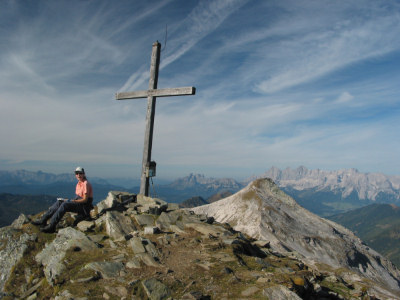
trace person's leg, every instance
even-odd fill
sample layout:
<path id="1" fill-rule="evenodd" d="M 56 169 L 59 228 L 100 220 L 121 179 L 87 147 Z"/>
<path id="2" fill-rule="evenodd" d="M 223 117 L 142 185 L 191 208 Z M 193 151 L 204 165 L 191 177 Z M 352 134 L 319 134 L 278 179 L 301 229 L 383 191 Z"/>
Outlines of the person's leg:
<path id="1" fill-rule="evenodd" d="M 50 224 L 43 228 L 42 232 L 54 232 L 58 223 L 67 211 L 68 212 L 75 212 L 80 213 L 80 204 L 71 202 L 63 202 L 53 214 L 49 222 L 49 223 Z"/>
<path id="2" fill-rule="evenodd" d="M 50 219 L 53 215 L 63 203 L 62 201 L 56 201 L 42 216 L 40 219 L 32 221 L 31 223 L 35 225 L 45 225 L 48 219 Z"/>

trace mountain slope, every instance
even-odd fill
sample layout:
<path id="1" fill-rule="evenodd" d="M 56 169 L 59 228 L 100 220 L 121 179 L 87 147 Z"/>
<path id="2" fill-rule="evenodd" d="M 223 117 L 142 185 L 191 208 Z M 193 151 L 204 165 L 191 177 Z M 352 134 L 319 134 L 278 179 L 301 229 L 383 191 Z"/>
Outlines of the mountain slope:
<path id="1" fill-rule="evenodd" d="M 349 268 L 367 277 L 383 286 L 387 286 L 398 291 L 400 280 L 400 272 L 392 263 L 367 246 L 351 232 L 340 225 L 317 216 L 298 205 L 294 200 L 283 192 L 269 179 L 260 179 L 253 182 L 237 193 L 229 197 L 208 205 L 192 208 L 195 213 L 202 213 L 213 217 L 220 223 L 228 222 L 237 230 L 244 232 L 254 238 L 270 241 L 271 247 L 279 251 L 295 251 L 311 264 L 326 264 L 336 268 Z"/>
<path id="2" fill-rule="evenodd" d="M 93 215 L 95 220 L 79 222 L 68 212 L 60 223 L 57 234 L 43 234 L 23 214 L 9 226 L 0 228 L 0 298 L 5 299 L 216 299 L 271 299 L 278 300 L 289 299 L 298 300 L 333 299 L 399 299 L 400 292 L 383 288 L 377 283 L 346 269 L 327 268 L 321 264 L 309 264 L 292 253 L 278 252 L 270 248 L 269 242 L 252 239 L 225 223 L 221 224 L 206 216 L 193 214 L 186 210 L 179 210 L 176 205 L 169 205 L 161 200 L 119 192 L 110 192 L 108 198 L 97 205 L 97 214 Z"/>
<path id="3" fill-rule="evenodd" d="M 374 204 L 354 210 L 341 214 L 329 217 L 329 219 L 346 227 L 353 231 L 358 236 L 369 245 L 387 257 L 398 266 L 400 266 L 400 208 L 392 204 Z"/>
<path id="4" fill-rule="evenodd" d="M 39 212 L 47 209 L 57 198 L 53 196 L 39 195 L 17 195 L 2 193 L 4 194 L 0 194 L 0 227 L 6 226 L 11 224 L 13 220 L 17 218 L 21 213 L 28 214 L 35 214 Z"/>

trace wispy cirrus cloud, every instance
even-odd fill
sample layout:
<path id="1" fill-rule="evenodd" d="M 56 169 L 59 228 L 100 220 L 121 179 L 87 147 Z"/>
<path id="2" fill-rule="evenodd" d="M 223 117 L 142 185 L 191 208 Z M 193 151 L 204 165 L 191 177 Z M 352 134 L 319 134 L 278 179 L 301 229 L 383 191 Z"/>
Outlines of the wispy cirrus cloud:
<path id="1" fill-rule="evenodd" d="M 168 39 L 168 52 L 172 54 L 165 56 L 160 64 L 160 70 L 178 59 L 196 45 L 199 41 L 212 32 L 227 18 L 234 12 L 247 2 L 249 0 L 228 0 L 230 1 L 221 0 L 217 1 L 207 1 L 199 2 L 198 4 L 185 19 L 177 23 L 173 24 L 173 30 L 168 34 L 171 38 Z M 121 87 L 120 91 L 131 90 L 135 90 L 145 82 L 148 78 L 148 73 L 140 69 L 140 70 L 132 74 L 125 84 Z"/>
<path id="2" fill-rule="evenodd" d="M 203 170 L 208 175 L 232 176 L 229 171 L 233 165 L 238 177 L 272 165 L 296 167 L 301 164 L 318 168 L 353 167 L 368 170 L 368 166 L 386 166 L 384 170 L 398 170 L 397 158 L 399 123 L 399 83 L 400 30 L 398 25 L 400 6 L 395 0 L 349 2 L 324 0 L 232 1 L 141 1 L 59 1 L 26 2 L 0 1 L 0 138 L 2 145 L 0 161 L 25 161 L 56 165 L 61 161 L 74 162 L 77 156 L 93 165 L 122 165 L 141 165 L 146 101 L 115 101 L 113 95 L 119 90 L 133 90 L 147 88 L 151 44 L 157 39 L 162 42 L 168 25 L 167 47 L 162 50 L 159 87 L 194 85 L 197 89 L 196 96 L 160 99 L 157 104 L 153 150 L 161 174 L 174 170 L 197 172 Z M 128 170 L 126 174 L 139 174 L 139 170 Z"/>
<path id="3" fill-rule="evenodd" d="M 308 27 L 310 31 L 303 35 L 291 36 L 287 39 L 280 39 L 278 43 L 272 45 L 271 52 L 284 49 L 279 61 L 284 62 L 281 67 L 275 67 L 274 73 L 270 74 L 268 79 L 262 81 L 257 84 L 258 90 L 264 93 L 272 93 L 314 80 L 352 64 L 368 59 L 381 56 L 400 49 L 400 29 L 398 25 L 400 14 L 395 12 L 389 15 L 383 10 L 372 19 L 367 18 L 344 19 L 338 18 L 334 26 L 327 28 L 327 24 L 316 24 L 311 19 Z M 267 61 L 272 61 L 274 54 L 269 60 L 267 54 Z M 321 25 L 325 30 L 320 31 Z M 292 27 L 297 25 L 293 22 Z"/>

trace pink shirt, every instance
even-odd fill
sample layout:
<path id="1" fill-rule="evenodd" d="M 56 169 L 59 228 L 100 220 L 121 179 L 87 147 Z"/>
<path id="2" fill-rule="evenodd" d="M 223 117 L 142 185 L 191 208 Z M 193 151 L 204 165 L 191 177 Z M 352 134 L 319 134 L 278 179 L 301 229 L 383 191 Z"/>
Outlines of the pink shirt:
<path id="1" fill-rule="evenodd" d="M 77 195 L 82 198 L 83 198 L 85 194 L 87 194 L 89 198 L 93 198 L 93 190 L 91 184 L 86 180 L 82 182 L 80 181 L 79 180 L 76 186 L 76 195 Z"/>

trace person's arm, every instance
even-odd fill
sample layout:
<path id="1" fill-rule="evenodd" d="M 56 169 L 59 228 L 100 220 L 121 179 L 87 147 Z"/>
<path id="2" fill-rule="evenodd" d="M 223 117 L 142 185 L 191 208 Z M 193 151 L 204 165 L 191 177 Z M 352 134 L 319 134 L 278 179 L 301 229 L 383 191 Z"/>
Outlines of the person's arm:
<path id="1" fill-rule="evenodd" d="M 88 194 L 86 193 L 83 198 L 80 198 L 72 200 L 72 202 L 77 203 L 86 203 L 88 199 Z"/>

